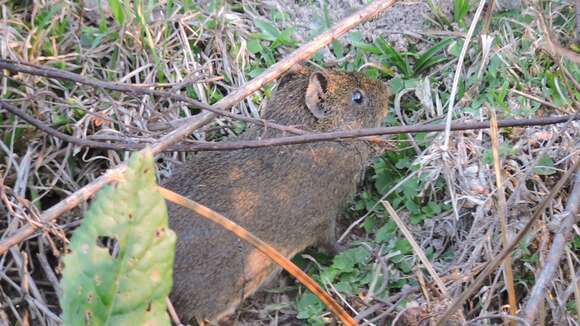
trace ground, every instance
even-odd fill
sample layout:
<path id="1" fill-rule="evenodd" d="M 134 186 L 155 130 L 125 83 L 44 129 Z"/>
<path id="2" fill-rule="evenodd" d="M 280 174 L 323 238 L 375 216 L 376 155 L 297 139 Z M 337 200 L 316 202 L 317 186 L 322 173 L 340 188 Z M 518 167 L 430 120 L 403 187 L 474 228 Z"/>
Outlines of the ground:
<path id="1" fill-rule="evenodd" d="M 341 253 L 332 256 L 312 250 L 295 258 L 295 262 L 326 288 L 349 313 L 369 325 L 386 325 L 396 321 L 412 325 L 440 316 L 502 249 L 502 238 L 514 239 L 573 164 L 580 150 L 580 125 L 573 121 L 552 125 L 440 133 L 422 133 L 387 137 L 387 150 L 370 164 L 366 180 L 339 224 Z M 580 98 L 578 44 L 573 0 L 531 4 L 526 1 L 500 1 L 491 15 L 489 4 L 476 18 L 477 1 L 404 1 L 373 21 L 364 24 L 316 54 L 310 63 L 349 71 L 360 70 L 389 84 L 393 101 L 385 125 L 413 125 L 421 123 L 445 123 L 450 106 L 455 121 L 489 121 L 494 114 L 500 119 L 561 116 L 578 112 Z M 29 0 L 0 2 L 0 53 L 2 58 L 52 67 L 106 81 L 139 85 L 183 94 L 211 105 L 362 5 L 367 1 L 266 1 L 262 2 L 188 1 L 88 1 Z M 116 143 L 151 143 L 200 111 L 177 101 L 85 86 L 70 81 L 3 70 L 0 76 L 0 99 L 52 128 L 79 139 Z M 37 221 L 41 213 L 128 158 L 130 151 L 106 150 L 70 144 L 1 108 L 0 112 L 1 240 L 11 239 L 19 228 Z M 0 256 L 0 325 L 60 325 L 58 299 L 64 249 L 88 206 L 86 202 Z M 499 269 L 494 269 L 453 318 L 497 325 L 509 311 L 508 288 L 515 288 L 516 311 L 524 311 L 537 275 L 552 263 L 548 258 L 557 237 L 561 235 L 572 190 L 570 181 L 557 193 L 510 256 L 513 282 Z M 241 306 L 232 319 L 241 324 L 326 324 L 333 318 L 318 300 L 286 274 Z M 577 324 L 580 296 L 578 281 L 580 231 L 574 222 L 538 311 L 546 325 Z M 189 137 L 189 141 L 216 140 L 242 132 L 247 124 L 221 117 Z M 271 93 L 274 82 L 233 108 L 233 112 L 257 118 Z M 191 154 L 169 152 L 156 157 L 157 175 L 161 180 L 171 175 L 174 166 Z M 438 276 L 449 294 L 435 290 Z M 496 166 L 501 172 L 503 186 L 498 188 Z M 494 163 L 493 150 L 499 154 L 499 164 Z M 475 24 L 472 37 L 468 29 Z"/>

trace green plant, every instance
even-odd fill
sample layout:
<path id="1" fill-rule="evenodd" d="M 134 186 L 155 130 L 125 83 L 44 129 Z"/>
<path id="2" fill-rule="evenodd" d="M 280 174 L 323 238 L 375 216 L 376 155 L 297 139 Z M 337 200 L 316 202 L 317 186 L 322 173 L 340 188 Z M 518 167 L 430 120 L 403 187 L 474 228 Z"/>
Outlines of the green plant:
<path id="1" fill-rule="evenodd" d="M 281 31 L 270 22 L 262 19 L 257 19 L 255 22 L 256 27 L 260 30 L 260 33 L 253 33 L 247 41 L 247 50 L 256 57 L 256 61 L 250 66 L 250 70 L 248 72 L 249 77 L 253 78 L 255 77 L 265 70 L 266 67 L 273 65 L 276 61 L 275 53 L 277 48 L 282 46 L 291 47 L 295 47 L 298 43 L 293 37 L 295 30 L 294 28 L 289 28 Z"/>
<path id="2" fill-rule="evenodd" d="M 127 7 L 128 4 L 126 0 L 124 4 L 121 0 L 108 0 L 108 3 L 111 10 L 113 16 L 115 20 L 119 25 L 123 25 L 125 21 L 125 17 L 126 15 L 123 6 Z"/>
<path id="3" fill-rule="evenodd" d="M 305 291 L 302 295 L 297 302 L 297 307 L 298 313 L 297 318 L 306 321 L 310 325 L 319 325 L 321 326 L 325 324 L 321 316 L 324 312 L 325 308 L 321 301 L 313 294 L 309 291 Z"/>
<path id="4" fill-rule="evenodd" d="M 176 236 L 168 227 L 167 209 L 164 200 L 157 190 L 152 152 L 143 155 L 139 154 L 133 155 L 123 176 L 116 186 L 107 186 L 100 191 L 88 210 L 80 227 L 74 231 L 69 248 L 69 252 L 64 258 L 65 267 L 61 284 L 63 291 L 61 302 L 64 325 L 118 325 L 137 324 L 141 325 L 152 323 L 170 325 L 165 302 L 172 286 L 172 269 L 174 257 Z"/>
<path id="5" fill-rule="evenodd" d="M 532 171 L 537 174 L 547 176 L 555 174 L 557 172 L 556 170 L 554 161 L 548 156 L 544 156 L 539 159 L 538 164 L 534 167 Z"/>
<path id="6" fill-rule="evenodd" d="M 465 18 L 467 14 L 469 11 L 469 0 L 454 0 L 453 2 L 454 8 L 453 15 L 454 13 L 454 18 L 455 22 L 459 24 L 460 26 L 465 27 Z"/>
<path id="7" fill-rule="evenodd" d="M 420 53 L 411 51 L 400 53 L 381 37 L 377 38 L 372 44 L 362 40 L 362 36 L 359 32 L 354 32 L 349 34 L 348 38 L 351 44 L 363 52 L 369 54 L 376 55 L 381 63 L 386 67 L 395 66 L 405 79 L 412 79 L 417 77 L 422 73 L 442 62 L 447 61 L 449 57 L 441 53 L 447 46 L 451 44 L 452 40 L 447 38 L 436 43 L 431 47 Z"/>

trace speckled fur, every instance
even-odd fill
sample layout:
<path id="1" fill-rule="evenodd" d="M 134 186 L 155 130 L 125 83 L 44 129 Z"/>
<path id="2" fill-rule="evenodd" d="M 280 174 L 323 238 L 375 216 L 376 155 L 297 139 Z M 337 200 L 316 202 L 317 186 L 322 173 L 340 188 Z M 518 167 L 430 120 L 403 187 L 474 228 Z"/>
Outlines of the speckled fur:
<path id="1" fill-rule="evenodd" d="M 357 184 L 370 158 L 371 150 L 365 142 L 326 142 L 289 146 L 200 153 L 180 167 L 164 186 L 203 204 L 225 215 L 290 257 L 312 245 L 334 243 L 334 220 L 356 193 Z M 172 301 L 183 321 L 195 319 L 215 321 L 233 312 L 241 300 L 254 292 L 279 269 L 271 260 L 220 227 L 176 205 L 170 205 L 170 225 L 178 234 Z M 328 114 L 324 119 L 318 120 L 308 111 L 304 103 L 304 96 L 311 70 L 304 69 L 284 76 L 264 113 L 264 118 L 276 122 L 312 130 L 329 130 L 379 126 L 387 111 L 387 89 L 382 83 L 366 79 L 359 75 L 325 72 L 328 82 L 328 91 L 321 100 Z M 246 139 L 278 136 L 282 133 L 271 128 L 264 130 L 256 127 L 249 130 L 239 138 Z M 352 93 L 357 88 L 365 94 L 366 101 L 361 105 L 351 104 Z"/>

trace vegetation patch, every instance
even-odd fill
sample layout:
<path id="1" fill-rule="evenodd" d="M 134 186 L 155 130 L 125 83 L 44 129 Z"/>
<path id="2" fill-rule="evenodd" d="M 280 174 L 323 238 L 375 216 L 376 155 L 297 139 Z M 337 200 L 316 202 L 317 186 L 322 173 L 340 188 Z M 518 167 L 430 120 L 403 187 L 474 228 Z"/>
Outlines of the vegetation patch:
<path id="1" fill-rule="evenodd" d="M 294 261 L 329 292 L 358 322 L 377 325 L 438 319 L 504 247 L 502 239 L 512 240 L 521 231 L 545 198 L 578 160 L 580 130 L 577 120 L 557 125 L 447 132 L 404 134 L 383 138 L 376 148 L 382 154 L 373 161 L 359 194 L 338 226 L 339 251 L 335 256 L 312 249 L 295 257 Z M 337 22 L 334 2 L 261 2 L 96 0 L 48 1 L 6 1 L 0 5 L 0 52 L 3 59 L 42 65 L 104 81 L 172 92 L 212 105 Z M 384 126 L 404 126 L 428 123 L 445 125 L 449 121 L 483 121 L 555 116 L 578 113 L 580 97 L 579 43 L 574 3 L 563 1 L 528 4 L 509 10 L 494 10 L 488 5 L 478 11 L 478 2 L 457 0 L 423 4 L 431 11 L 420 29 L 390 32 L 393 26 L 363 25 L 312 56 L 310 64 L 348 71 L 359 71 L 389 84 L 393 101 Z M 85 223 L 102 223 L 84 206 L 59 218 L 56 222 L 40 225 L 38 216 L 103 174 L 106 170 L 129 159 L 130 152 L 73 145 L 2 109 L 0 113 L 1 239 L 12 239 L 18 230 L 32 223 L 44 231 L 10 247 L 0 260 L 0 321 L 10 324 L 57 324 L 68 320 L 72 302 L 78 302 L 74 289 L 63 285 L 72 280 L 66 266 L 82 266 L 76 235 L 88 231 Z M 59 132 L 79 139 L 128 144 L 151 144 L 202 111 L 176 99 L 85 86 L 71 81 L 3 70 L 0 76 L 0 99 Z M 545 304 L 538 308 L 545 324 L 561 325 L 578 321 L 577 272 L 579 268 L 580 235 L 575 224 L 557 262 L 550 261 L 548 253 L 561 233 L 574 193 L 568 181 L 509 256 L 514 280 L 510 281 L 500 267 L 492 272 L 452 317 L 461 322 L 479 321 L 491 324 L 506 322 L 515 309 L 523 319 L 539 273 L 552 263 L 556 271 L 545 290 Z M 285 276 L 279 282 L 243 303 L 233 319 L 246 324 L 301 322 L 317 326 L 330 323 L 332 316 L 315 296 Z M 249 122 L 219 116 L 210 124 L 190 134 L 188 141 L 220 141 L 223 137 L 242 134 Z M 121 233 L 98 233 L 90 245 L 120 271 L 125 252 L 140 242 L 123 243 Z M 257 119 L 276 84 L 271 83 L 232 108 L 233 113 Z M 194 153 L 168 152 L 147 160 L 156 166 L 159 181 L 171 175 L 174 166 Z M 167 322 L 164 299 L 169 289 L 164 286 L 154 296 L 138 296 Z M 118 307 L 114 291 L 100 298 L 109 310 Z M 153 168 L 142 180 L 125 186 L 142 189 L 139 182 L 154 182 Z M 113 196 L 111 188 L 92 201 L 91 206 L 98 207 L 102 196 Z M 516 289 L 515 306 L 509 306 L 508 288 Z M 312 24 L 301 24 L 296 16 L 306 12 Z M 496 176 L 497 160 L 503 185 L 498 187 Z M 500 212 L 506 213 L 507 229 L 502 228 Z M 172 261 L 172 250 L 167 249 L 164 265 Z M 74 256 L 64 255 L 68 247 Z M 437 287 L 438 278 L 446 288 Z"/>

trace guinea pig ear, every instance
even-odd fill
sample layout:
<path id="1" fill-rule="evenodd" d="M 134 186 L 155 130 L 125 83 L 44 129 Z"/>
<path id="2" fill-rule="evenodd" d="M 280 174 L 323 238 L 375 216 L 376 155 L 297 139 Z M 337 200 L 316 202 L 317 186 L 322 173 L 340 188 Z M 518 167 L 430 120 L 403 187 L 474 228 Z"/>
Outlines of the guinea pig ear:
<path id="1" fill-rule="evenodd" d="M 323 109 L 322 104 L 323 98 L 327 91 L 328 82 L 328 78 L 324 73 L 320 72 L 315 72 L 310 75 L 308 86 L 306 90 L 305 101 L 306 105 L 308 109 L 316 118 L 320 119 L 324 118 L 326 114 Z"/>

